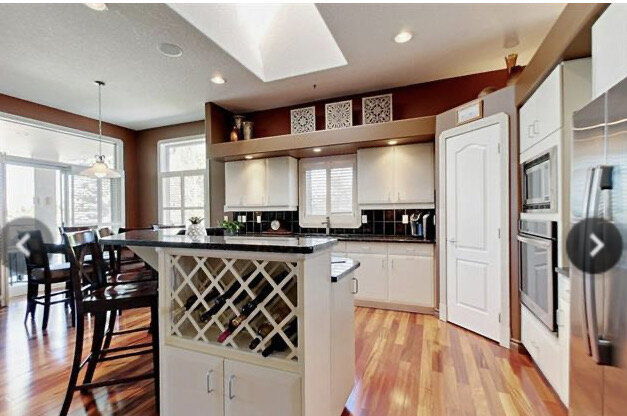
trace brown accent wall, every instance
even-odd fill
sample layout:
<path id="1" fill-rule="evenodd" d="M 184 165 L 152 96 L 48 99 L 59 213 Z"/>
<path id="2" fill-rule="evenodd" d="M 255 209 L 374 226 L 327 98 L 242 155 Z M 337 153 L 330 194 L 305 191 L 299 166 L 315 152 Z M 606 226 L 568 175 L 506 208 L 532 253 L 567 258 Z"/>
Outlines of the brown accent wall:
<path id="1" fill-rule="evenodd" d="M 158 222 L 158 156 L 157 145 L 159 140 L 185 137 L 203 134 L 205 133 L 205 124 L 204 120 L 143 130 L 136 133 L 137 137 L 137 173 L 136 177 L 137 185 L 137 197 L 139 201 L 137 209 L 137 215 L 138 219 L 137 226 L 147 226 Z"/>
<path id="2" fill-rule="evenodd" d="M 365 96 L 393 93 L 393 118 L 396 120 L 435 115 L 476 98 L 479 92 L 486 87 L 491 86 L 501 88 L 506 85 L 507 77 L 507 70 L 499 70 L 417 84 L 391 89 L 333 98 L 290 106 L 255 112 L 246 114 L 247 119 L 254 121 L 254 137 L 259 138 L 286 134 L 290 134 L 290 109 L 315 105 L 316 109 L 316 129 L 321 130 L 325 129 L 324 103 L 353 99 L 353 125 L 362 125 L 361 106 L 361 98 Z M 221 140 L 228 141 L 228 135 Z"/>
<path id="3" fill-rule="evenodd" d="M 0 93 L 0 112 L 6 113 L 74 129 L 96 134 L 98 133 L 98 121 L 94 119 L 9 96 Z M 120 139 L 124 144 L 124 166 L 125 172 L 126 222 L 127 226 L 138 226 L 138 215 L 137 180 L 137 163 L 136 132 L 123 127 L 108 123 L 103 123 L 103 135 Z"/>
<path id="4" fill-rule="evenodd" d="M 510 246 L 509 250 L 510 258 L 510 316 L 511 338 L 516 341 L 520 339 L 520 301 L 518 288 L 519 274 L 518 267 L 519 261 L 518 257 L 517 230 L 518 219 L 520 211 L 518 158 L 519 153 L 518 132 L 518 113 L 515 99 L 516 90 L 513 85 L 495 92 L 483 98 L 484 117 L 503 112 L 509 116 L 509 129 L 510 133 L 509 144 L 509 159 L 510 163 L 509 176 L 510 193 L 509 197 L 510 203 L 509 226 L 510 224 L 509 238 Z M 437 186 L 438 172 L 440 168 L 438 164 L 438 155 L 441 133 L 456 126 L 455 121 L 456 109 L 452 109 L 436 116 L 436 194 L 439 190 Z M 442 218 L 440 208 L 436 202 L 436 218 Z M 436 286 L 439 290 L 439 280 L 436 278 Z M 440 247 L 436 246 L 436 254 Z M 435 259 L 439 259 L 437 253 Z M 439 292 L 437 298 L 439 303 Z"/>

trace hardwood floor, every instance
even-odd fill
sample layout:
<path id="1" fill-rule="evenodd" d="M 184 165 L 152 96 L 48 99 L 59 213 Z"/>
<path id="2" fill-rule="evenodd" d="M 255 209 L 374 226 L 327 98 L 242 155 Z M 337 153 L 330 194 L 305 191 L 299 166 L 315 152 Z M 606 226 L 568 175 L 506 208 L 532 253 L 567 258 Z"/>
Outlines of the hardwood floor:
<path id="1" fill-rule="evenodd" d="M 443 323 L 432 316 L 361 308 L 356 308 L 356 341 L 357 383 L 344 411 L 344 416 L 470 415 L 565 415 L 566 411 L 528 358 L 451 324 Z M 49 328 L 44 334 L 41 330 L 41 313 L 38 309 L 36 323 L 23 324 L 25 301 L 18 301 L 0 311 L 0 415 L 57 415 L 66 389 L 74 341 L 74 333 L 62 306 L 52 307 Z M 75 394 L 70 415 L 155 415 L 152 380 L 139 383 L 98 389 L 87 395 Z M 95 377 L 121 377 L 142 372 L 151 367 L 150 356 L 105 363 L 97 368 Z M 124 313 L 119 322 L 125 328 L 147 324 L 148 312 Z M 148 341 L 148 334 L 140 333 L 117 337 L 124 343 L 140 343 Z"/>

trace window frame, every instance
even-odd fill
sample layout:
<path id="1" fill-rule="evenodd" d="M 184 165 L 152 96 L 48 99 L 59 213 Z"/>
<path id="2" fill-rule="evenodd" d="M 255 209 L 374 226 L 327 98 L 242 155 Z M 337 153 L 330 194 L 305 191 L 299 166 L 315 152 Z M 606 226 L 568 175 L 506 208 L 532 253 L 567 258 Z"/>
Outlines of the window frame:
<path id="1" fill-rule="evenodd" d="M 329 217 L 329 228 L 359 228 L 361 225 L 361 215 L 358 204 L 357 185 L 357 158 L 356 154 L 347 155 L 332 156 L 313 158 L 304 158 L 299 161 L 299 225 L 304 228 L 324 228 L 327 217 Z M 351 214 L 337 214 L 329 213 L 331 205 L 331 179 L 330 170 L 334 168 L 342 168 L 344 167 L 351 167 L 353 171 L 352 190 L 352 202 L 353 208 Z M 306 183 L 306 171 L 318 168 L 317 169 L 325 168 L 327 172 L 326 178 L 327 182 L 326 195 L 326 209 L 327 215 L 307 215 L 306 211 L 307 207 L 306 194 L 307 194 Z"/>
<path id="2" fill-rule="evenodd" d="M 208 226 L 210 216 L 209 191 L 209 160 L 206 154 L 206 138 L 204 134 L 194 135 L 168 139 L 162 139 L 157 142 L 157 166 L 158 208 L 158 224 L 164 224 L 164 210 L 179 210 L 183 224 L 174 224 L 186 226 L 185 210 L 194 209 L 203 209 L 205 226 Z M 175 144 L 183 145 L 184 142 L 192 142 L 195 141 L 203 141 L 205 145 L 205 168 L 176 171 L 171 172 L 165 171 L 165 159 L 164 146 Z M 185 206 L 184 200 L 185 184 L 185 176 L 198 176 L 203 175 L 204 187 L 204 206 L 200 207 L 193 206 L 189 207 Z M 163 202 L 164 197 L 163 192 L 163 179 L 174 177 L 179 177 L 181 184 L 181 207 L 164 207 Z"/>
<path id="3" fill-rule="evenodd" d="M 71 203 L 69 199 L 70 176 L 76 175 L 90 165 L 79 165 L 56 161 L 52 161 L 30 157 L 14 156 L 6 154 L 5 163 L 18 164 L 33 167 L 53 168 L 61 170 L 63 174 L 62 182 L 63 186 L 63 222 L 68 226 L 81 226 L 94 224 L 73 224 L 73 213 L 70 207 Z M 114 162 L 115 169 L 120 175 L 120 188 L 118 222 L 98 223 L 99 226 L 123 227 L 126 223 L 126 204 L 124 158 L 124 140 L 108 136 L 103 136 L 101 141 L 115 145 Z M 83 139 L 98 142 L 100 139 L 99 135 L 84 131 L 24 117 L 0 112 L 0 120 L 71 135 Z M 101 180 L 98 178 L 97 215 L 100 220 L 102 215 L 102 187 Z M 111 220 L 115 219 L 114 208 L 112 204 Z"/>

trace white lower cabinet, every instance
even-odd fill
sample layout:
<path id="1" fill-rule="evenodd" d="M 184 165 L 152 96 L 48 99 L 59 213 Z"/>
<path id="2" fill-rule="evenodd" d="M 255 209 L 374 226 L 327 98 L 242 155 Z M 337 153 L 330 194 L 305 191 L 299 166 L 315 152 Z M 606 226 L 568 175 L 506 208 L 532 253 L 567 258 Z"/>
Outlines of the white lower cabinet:
<path id="1" fill-rule="evenodd" d="M 301 384 L 299 375 L 282 371 L 236 361 L 224 360 L 224 387 L 225 397 L 224 416 L 274 416 L 278 415 L 291 416 L 301 415 Z"/>
<path id="2" fill-rule="evenodd" d="M 412 304 L 429 307 L 434 305 L 434 284 L 433 257 L 429 257 L 420 255 L 389 255 L 389 267 L 388 274 L 389 278 L 388 297 L 391 302 L 407 304 Z"/>
<path id="3" fill-rule="evenodd" d="M 360 262 L 360 266 L 355 272 L 355 276 L 358 281 L 358 290 L 355 296 L 356 299 L 375 301 L 387 301 L 388 295 L 387 262 L 387 254 L 347 253 L 348 257 Z"/>
<path id="4" fill-rule="evenodd" d="M 302 415 L 301 386 L 300 376 L 296 374 L 217 357 L 180 348 L 165 346 L 162 351 L 166 365 L 162 368 L 161 387 L 163 415 L 168 416 L 184 415 L 189 416 L 201 415 L 208 416 L 274 416 L 278 415 L 297 416 Z"/>
<path id="5" fill-rule="evenodd" d="M 222 415 L 224 411 L 223 378 L 223 359 L 200 353 L 183 349 L 166 346 L 161 353 L 166 356 L 161 359 L 166 364 L 162 368 L 161 387 L 163 415 L 185 415 L 189 416 L 202 415 Z"/>
<path id="6" fill-rule="evenodd" d="M 365 306 L 383 307 L 393 309 L 420 311 L 424 308 L 433 308 L 435 304 L 434 299 L 434 281 L 435 283 L 433 245 L 429 244 L 404 243 L 373 243 L 353 242 L 347 241 L 346 246 L 346 256 L 360 262 L 360 266 L 355 272 L 355 277 L 358 281 L 355 300 L 358 305 Z"/>

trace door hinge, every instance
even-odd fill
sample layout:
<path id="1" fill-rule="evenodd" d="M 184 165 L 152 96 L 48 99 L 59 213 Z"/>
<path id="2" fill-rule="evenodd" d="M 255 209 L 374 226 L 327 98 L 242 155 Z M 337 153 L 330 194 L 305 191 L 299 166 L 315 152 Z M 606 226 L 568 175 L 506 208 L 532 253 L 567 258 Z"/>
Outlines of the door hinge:
<path id="1" fill-rule="evenodd" d="M 498 316 L 498 322 L 501 323 L 501 313 L 499 313 Z"/>

